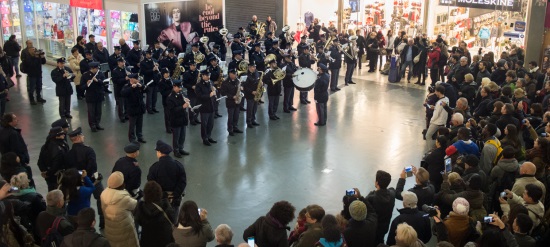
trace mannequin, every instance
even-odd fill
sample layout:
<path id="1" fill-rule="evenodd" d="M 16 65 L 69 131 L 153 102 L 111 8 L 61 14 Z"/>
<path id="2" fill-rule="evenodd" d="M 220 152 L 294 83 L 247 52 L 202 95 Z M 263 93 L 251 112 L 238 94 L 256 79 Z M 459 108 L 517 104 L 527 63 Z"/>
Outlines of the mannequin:
<path id="1" fill-rule="evenodd" d="M 304 18 L 305 26 L 308 27 L 312 24 L 314 19 L 314 15 L 311 11 L 307 10 L 304 14 Z"/>
<path id="2" fill-rule="evenodd" d="M 491 31 L 487 26 L 483 25 L 480 29 L 479 33 L 478 34 L 481 43 L 481 47 L 486 48 L 488 44 L 489 39 L 491 36 Z"/>

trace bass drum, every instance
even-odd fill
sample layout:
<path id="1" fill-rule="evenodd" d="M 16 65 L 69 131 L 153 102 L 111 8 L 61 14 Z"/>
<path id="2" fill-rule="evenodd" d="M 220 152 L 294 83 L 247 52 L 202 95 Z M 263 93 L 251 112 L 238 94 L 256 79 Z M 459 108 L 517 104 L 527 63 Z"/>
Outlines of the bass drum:
<path id="1" fill-rule="evenodd" d="M 309 91 L 314 88 L 314 85 L 317 78 L 317 73 L 315 73 L 312 69 L 308 68 L 299 68 L 293 75 L 293 81 L 296 88 L 300 91 L 305 92 Z"/>

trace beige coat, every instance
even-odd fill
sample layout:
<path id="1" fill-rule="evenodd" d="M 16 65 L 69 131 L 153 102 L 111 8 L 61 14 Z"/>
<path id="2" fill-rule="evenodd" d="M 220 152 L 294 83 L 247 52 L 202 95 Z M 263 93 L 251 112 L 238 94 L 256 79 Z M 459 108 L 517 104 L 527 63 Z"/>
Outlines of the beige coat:
<path id="1" fill-rule="evenodd" d="M 75 77 L 74 76 L 74 81 L 75 85 L 80 85 L 80 81 L 82 73 L 81 73 L 79 64 L 82 59 L 83 61 L 83 58 L 81 54 L 79 52 L 78 57 L 74 57 L 73 55 L 70 55 L 68 59 L 69 63 L 69 68 L 72 70 Z"/>
<path id="2" fill-rule="evenodd" d="M 132 213 L 137 204 L 136 200 L 132 198 L 126 190 L 118 190 L 107 188 L 101 193 L 101 205 L 103 210 L 105 222 L 105 236 L 112 247 L 135 247 L 139 246 L 139 243 L 136 231 L 134 225 L 134 219 Z"/>

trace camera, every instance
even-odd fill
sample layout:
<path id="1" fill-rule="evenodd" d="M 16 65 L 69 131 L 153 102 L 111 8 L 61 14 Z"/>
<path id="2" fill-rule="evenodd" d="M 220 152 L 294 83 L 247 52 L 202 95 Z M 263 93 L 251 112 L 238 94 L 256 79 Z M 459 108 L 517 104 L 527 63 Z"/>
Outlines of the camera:
<path id="1" fill-rule="evenodd" d="M 427 90 L 428 90 L 429 93 L 434 93 L 435 91 L 435 87 L 433 86 L 429 86 Z"/>
<path id="2" fill-rule="evenodd" d="M 35 54 L 42 55 L 46 54 L 45 53 L 42 49 L 39 49 L 35 51 Z"/>
<path id="3" fill-rule="evenodd" d="M 507 196 L 506 192 L 501 192 L 500 195 L 500 197 L 505 198 Z"/>
<path id="4" fill-rule="evenodd" d="M 493 217 L 489 216 L 485 216 L 483 222 L 486 223 L 490 223 L 494 222 Z"/>
<path id="5" fill-rule="evenodd" d="M 422 207 L 422 211 L 423 211 L 428 214 L 429 217 L 437 216 L 437 209 L 435 207 L 427 205 L 428 204 L 424 204 Z"/>
<path id="6" fill-rule="evenodd" d="M 353 189 L 349 189 L 347 190 L 346 191 L 346 196 L 351 196 L 355 195 L 355 190 Z"/>

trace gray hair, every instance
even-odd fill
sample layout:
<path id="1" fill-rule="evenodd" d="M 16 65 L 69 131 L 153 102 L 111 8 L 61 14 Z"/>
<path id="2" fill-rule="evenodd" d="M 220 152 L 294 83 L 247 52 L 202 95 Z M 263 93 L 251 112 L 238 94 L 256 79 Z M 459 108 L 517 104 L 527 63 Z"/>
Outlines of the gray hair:
<path id="1" fill-rule="evenodd" d="M 28 175 L 24 172 L 22 172 L 18 174 L 12 176 L 10 180 L 10 183 L 12 186 L 19 187 L 19 189 L 25 189 L 29 187 L 29 182 Z"/>
<path id="2" fill-rule="evenodd" d="M 461 97 L 456 101 L 461 103 L 461 105 L 466 106 L 468 106 L 468 100 L 466 98 L 462 97 Z"/>
<path id="3" fill-rule="evenodd" d="M 459 59 L 462 61 L 463 60 L 467 61 L 469 59 L 467 57 L 463 56 Z"/>
<path id="4" fill-rule="evenodd" d="M 452 116 L 452 118 L 453 120 L 458 122 L 459 124 L 463 124 L 464 120 L 464 116 L 460 113 L 454 113 Z"/>
<path id="5" fill-rule="evenodd" d="M 229 225 L 225 224 L 221 224 L 215 228 L 215 235 L 216 239 L 219 244 L 230 244 L 232 240 L 233 234 L 233 233 Z"/>
<path id="6" fill-rule="evenodd" d="M 61 190 L 57 189 L 49 192 L 48 193 L 46 197 L 47 206 L 49 206 L 56 207 L 59 203 L 63 201 L 64 196 Z"/>

